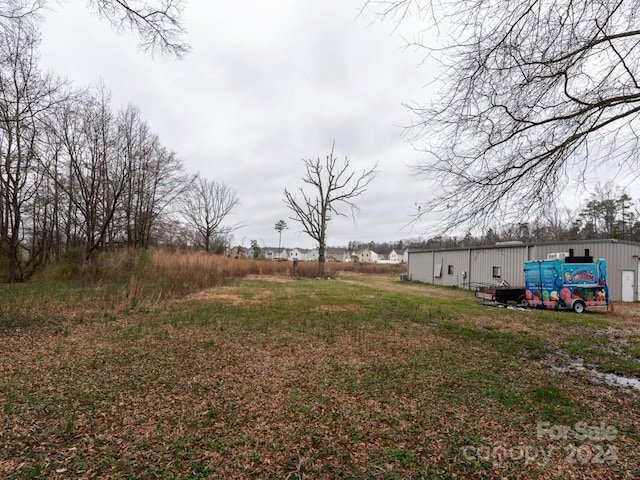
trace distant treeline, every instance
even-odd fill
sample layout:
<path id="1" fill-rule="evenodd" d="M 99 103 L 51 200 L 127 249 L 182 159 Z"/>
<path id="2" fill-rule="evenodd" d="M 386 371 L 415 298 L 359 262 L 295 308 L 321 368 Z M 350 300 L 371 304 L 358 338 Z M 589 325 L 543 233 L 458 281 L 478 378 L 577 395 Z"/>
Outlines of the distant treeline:
<path id="1" fill-rule="evenodd" d="M 402 251 L 408 248 L 423 248 L 427 249 L 465 247 L 484 245 L 492 245 L 498 242 L 516 241 L 529 242 L 562 241 L 593 239 L 616 239 L 640 242 L 640 212 L 629 195 L 624 192 L 620 193 L 610 182 L 602 186 L 598 186 L 595 193 L 585 206 L 575 211 L 567 209 L 552 212 L 545 218 L 494 227 L 475 235 L 469 232 L 461 236 L 449 235 L 437 235 L 426 238 L 412 238 L 391 242 L 372 242 L 350 241 L 348 248 L 353 251 L 369 248 L 379 254 L 388 254 L 391 250 Z"/>

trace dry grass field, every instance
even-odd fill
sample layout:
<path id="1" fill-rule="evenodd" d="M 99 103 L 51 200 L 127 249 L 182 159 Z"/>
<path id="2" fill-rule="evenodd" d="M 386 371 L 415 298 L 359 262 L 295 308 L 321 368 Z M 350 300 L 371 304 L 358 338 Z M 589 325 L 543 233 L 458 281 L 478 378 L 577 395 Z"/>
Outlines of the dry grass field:
<path id="1" fill-rule="evenodd" d="M 41 281 L 0 287 L 3 303 L 0 313 L 0 479 L 126 478 L 147 479 L 263 478 L 436 479 L 456 478 L 583 479 L 639 478 L 640 474 L 640 390 L 609 385 L 597 372 L 640 377 L 640 307 L 616 305 L 615 313 L 521 311 L 482 307 L 469 292 L 398 281 L 398 275 L 336 272 L 332 280 L 294 277 L 288 272 L 259 272 L 214 286 L 190 287 L 166 296 L 147 272 L 137 271 L 134 303 L 129 281 L 116 284 Z"/>

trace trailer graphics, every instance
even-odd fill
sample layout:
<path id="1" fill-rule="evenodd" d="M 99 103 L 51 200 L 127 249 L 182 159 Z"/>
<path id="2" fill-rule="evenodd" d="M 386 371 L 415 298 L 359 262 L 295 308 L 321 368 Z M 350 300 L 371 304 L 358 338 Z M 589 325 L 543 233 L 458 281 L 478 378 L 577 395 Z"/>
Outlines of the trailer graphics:
<path id="1" fill-rule="evenodd" d="M 568 257 L 564 259 L 557 259 L 526 262 L 524 266 L 525 282 L 525 299 L 528 306 L 534 308 L 561 309 L 571 309 L 580 313 L 587 307 L 609 307 L 609 296 L 606 281 L 607 273 L 606 260 L 602 259 L 593 260 L 587 253 L 584 257 Z"/>

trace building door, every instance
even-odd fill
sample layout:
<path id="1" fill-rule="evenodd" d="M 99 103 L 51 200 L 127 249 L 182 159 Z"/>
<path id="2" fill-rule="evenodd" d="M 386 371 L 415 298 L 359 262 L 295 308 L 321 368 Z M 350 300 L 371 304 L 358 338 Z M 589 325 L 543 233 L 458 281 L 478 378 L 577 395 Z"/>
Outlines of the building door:
<path id="1" fill-rule="evenodd" d="M 627 302 L 634 302 L 634 270 L 622 270 L 622 301 Z"/>

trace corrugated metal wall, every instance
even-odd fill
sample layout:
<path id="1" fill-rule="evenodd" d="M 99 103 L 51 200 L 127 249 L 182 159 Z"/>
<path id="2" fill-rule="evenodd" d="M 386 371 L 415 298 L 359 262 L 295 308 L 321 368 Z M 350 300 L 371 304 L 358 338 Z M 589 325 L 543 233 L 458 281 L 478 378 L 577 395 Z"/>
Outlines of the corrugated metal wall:
<path id="1" fill-rule="evenodd" d="M 524 285 L 524 272 L 523 274 L 524 263 L 527 259 L 527 246 L 520 246 L 516 247 L 501 247 L 471 250 L 471 274 L 470 279 L 472 283 L 484 283 L 493 284 L 498 281 L 503 280 L 514 286 L 520 286 Z M 494 277 L 494 267 L 499 269 L 500 277 Z"/>
<path id="2" fill-rule="evenodd" d="M 436 251 L 433 256 L 434 270 L 436 265 L 441 265 L 441 275 L 439 278 L 434 275 L 433 283 L 437 285 L 450 286 L 463 286 L 464 283 L 468 283 L 469 257 L 469 250 L 452 250 L 450 251 Z M 463 272 L 466 272 L 467 278 L 463 278 Z"/>
<path id="3" fill-rule="evenodd" d="M 634 270 L 634 285 L 636 286 L 634 293 L 634 300 L 639 301 L 637 290 L 638 280 L 638 256 L 640 256 L 640 246 L 636 246 L 627 244 L 611 244 L 603 244 L 603 249 L 604 253 L 602 254 L 597 250 L 591 249 L 591 254 L 595 256 L 595 252 L 599 258 L 606 258 L 608 274 L 607 282 L 610 290 L 610 297 L 615 300 L 621 300 L 622 296 L 622 270 Z"/>
<path id="4" fill-rule="evenodd" d="M 409 278 L 412 280 L 428 283 L 433 283 L 433 252 L 429 251 L 411 252 L 410 250 L 408 258 L 408 270 Z"/>
<path id="5" fill-rule="evenodd" d="M 614 302 L 622 299 L 622 270 L 634 270 L 634 299 L 638 302 L 640 295 L 640 261 L 640 244 L 632 243 L 623 243 L 609 240 L 597 241 L 564 242 L 511 246 L 482 247 L 466 249 L 416 251 L 410 252 L 408 270 L 411 279 L 438 285 L 458 285 L 493 284 L 502 279 L 513 285 L 524 285 L 523 265 L 526 261 L 546 259 L 549 253 L 566 252 L 573 248 L 575 256 L 582 256 L 586 248 L 594 258 L 605 258 L 607 262 L 610 297 Z M 441 265 L 441 277 L 434 277 L 434 265 Z M 494 267 L 499 267 L 501 278 L 494 278 Z M 462 278 L 462 271 L 467 271 L 467 279 Z M 449 265 L 451 265 L 453 273 L 449 274 Z"/>

